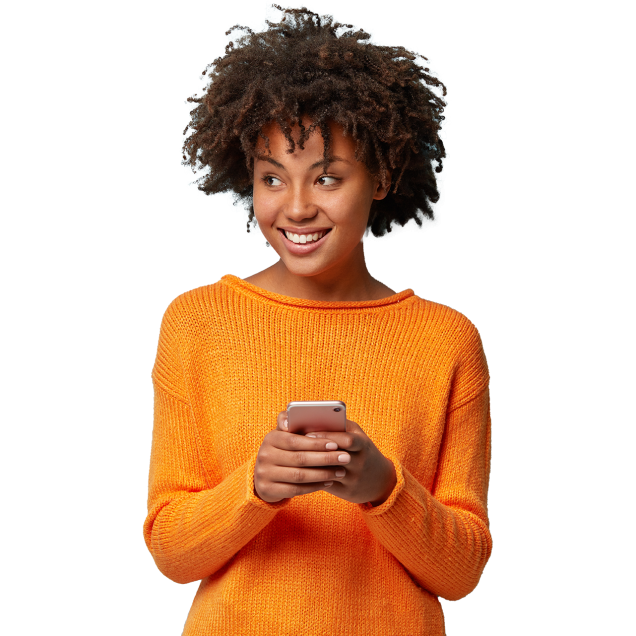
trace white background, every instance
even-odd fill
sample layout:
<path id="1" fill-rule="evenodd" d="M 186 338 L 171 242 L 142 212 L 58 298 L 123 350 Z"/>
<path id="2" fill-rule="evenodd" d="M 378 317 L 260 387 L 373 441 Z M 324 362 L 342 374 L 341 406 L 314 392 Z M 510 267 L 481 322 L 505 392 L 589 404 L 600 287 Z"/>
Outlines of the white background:
<path id="1" fill-rule="evenodd" d="M 634 261 L 634 51 L 626 2 L 393 1 L 386 3 L 323 0 L 308 7 L 367 30 L 376 44 L 404 46 L 428 57 L 430 68 L 449 88 L 442 135 L 447 151 L 435 221 L 405 226 L 380 239 L 364 239 L 370 273 L 396 291 L 411 288 L 421 297 L 447 304 L 468 316 L 480 330 L 491 371 L 492 465 L 489 508 L 494 550 L 476 591 L 458 602 L 443 601 L 448 635 L 633 634 L 634 550 Z M 180 635 L 198 584 L 177 585 L 160 574 L 143 542 L 152 423 L 152 369 L 162 314 L 173 297 L 231 273 L 245 278 L 277 260 L 257 228 L 246 233 L 247 211 L 232 205 L 230 196 L 207 197 L 191 184 L 195 176 L 179 162 L 190 105 L 184 100 L 204 87 L 200 72 L 225 50 L 225 30 L 238 22 L 259 31 L 280 14 L 264 2 L 113 2 L 21 2 L 4 6 L 1 45 L 2 233 L 2 532 L 4 594 L 0 630 L 13 636 L 61 631 L 67 636 L 127 634 Z"/>

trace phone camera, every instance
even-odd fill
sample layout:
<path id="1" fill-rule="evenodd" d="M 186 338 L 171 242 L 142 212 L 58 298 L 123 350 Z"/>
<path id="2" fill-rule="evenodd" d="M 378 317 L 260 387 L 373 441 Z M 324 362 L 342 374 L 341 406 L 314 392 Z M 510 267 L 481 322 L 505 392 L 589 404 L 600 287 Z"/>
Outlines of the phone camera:
<path id="1" fill-rule="evenodd" d="M 337 407 L 333 409 L 336 412 L 340 412 L 341 410 L 341 408 L 339 407 Z"/>

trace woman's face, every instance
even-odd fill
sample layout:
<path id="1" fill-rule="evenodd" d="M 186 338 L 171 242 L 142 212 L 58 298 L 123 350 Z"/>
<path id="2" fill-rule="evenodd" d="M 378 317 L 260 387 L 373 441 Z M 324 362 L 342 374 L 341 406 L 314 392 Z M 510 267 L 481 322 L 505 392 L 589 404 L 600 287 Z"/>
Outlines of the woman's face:
<path id="1" fill-rule="evenodd" d="M 373 199 L 383 199 L 387 193 L 370 174 L 364 165 L 356 160 L 354 154 L 355 145 L 351 137 L 344 137 L 342 128 L 335 124 L 330 124 L 330 156 L 327 164 L 323 161 L 324 143 L 318 128 L 313 132 L 300 151 L 297 145 L 294 154 L 287 154 L 288 142 L 277 124 L 270 124 L 261 131 L 269 138 L 270 155 L 266 151 L 264 140 L 259 139 L 254 165 L 253 204 L 256 218 L 261 231 L 291 273 L 302 276 L 313 276 L 329 271 L 334 275 L 353 265 L 356 258 L 362 257 L 362 243 Z M 294 140 L 298 138 L 301 129 L 297 126 L 291 130 Z M 318 241 L 308 240 L 322 234 Z M 302 121 L 305 126 L 309 126 L 310 121 Z"/>

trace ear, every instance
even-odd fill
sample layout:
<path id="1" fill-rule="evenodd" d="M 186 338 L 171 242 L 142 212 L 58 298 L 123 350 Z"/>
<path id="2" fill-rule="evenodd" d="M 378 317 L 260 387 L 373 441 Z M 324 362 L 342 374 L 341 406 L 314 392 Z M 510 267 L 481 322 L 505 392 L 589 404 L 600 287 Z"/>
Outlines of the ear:
<path id="1" fill-rule="evenodd" d="M 383 187 L 379 177 L 375 177 L 374 184 L 375 189 L 373 199 L 376 200 L 382 200 L 388 195 L 391 185 L 392 170 L 387 171 L 388 184 L 387 189 Z"/>

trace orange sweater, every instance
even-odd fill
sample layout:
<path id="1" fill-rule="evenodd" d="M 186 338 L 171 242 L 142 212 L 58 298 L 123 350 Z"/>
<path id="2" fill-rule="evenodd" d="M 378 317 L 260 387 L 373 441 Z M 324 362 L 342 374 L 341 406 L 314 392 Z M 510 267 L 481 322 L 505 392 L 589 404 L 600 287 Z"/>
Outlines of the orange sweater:
<path id="1" fill-rule="evenodd" d="M 440 636 L 445 633 L 443 612 L 438 597 L 456 601 L 474 590 L 493 549 L 487 513 L 490 452 L 489 373 L 478 330 L 464 315 L 446 306 L 417 297 L 411 288 L 379 301 L 333 302 L 298 299 L 269 292 L 229 274 L 216 283 L 181 294 L 169 306 L 162 320 L 157 354 L 152 373 L 155 397 L 147 515 L 143 529 L 146 543 L 160 572 L 179 584 L 201 580 L 183 631 L 184 636 L 266 635 L 271 636 Z M 253 489 L 253 472 L 259 447 L 290 400 L 342 400 L 347 405 L 347 417 L 358 424 L 396 468 L 397 485 L 382 505 L 351 504 L 324 490 L 270 504 L 260 499 Z"/>

